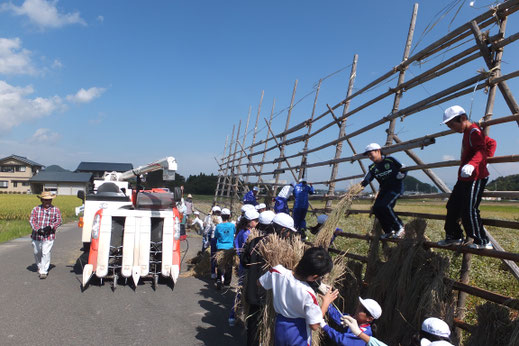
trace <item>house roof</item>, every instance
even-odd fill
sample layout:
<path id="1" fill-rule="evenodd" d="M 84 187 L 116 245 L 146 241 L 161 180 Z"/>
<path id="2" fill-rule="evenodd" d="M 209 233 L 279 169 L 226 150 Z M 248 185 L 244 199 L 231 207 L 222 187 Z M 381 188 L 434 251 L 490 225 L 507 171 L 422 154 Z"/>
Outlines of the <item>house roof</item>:
<path id="1" fill-rule="evenodd" d="M 133 169 L 133 165 L 130 163 L 121 163 L 99 162 L 81 162 L 75 171 L 80 172 L 110 172 L 114 171 L 119 172 L 124 172 Z"/>
<path id="2" fill-rule="evenodd" d="M 81 173 L 66 171 L 49 171 L 43 170 L 38 173 L 28 180 L 32 183 L 42 183 L 57 182 L 55 183 L 64 182 L 68 182 L 87 183 L 91 180 L 92 173 Z"/>
<path id="3" fill-rule="evenodd" d="M 11 159 L 17 160 L 32 166 L 44 167 L 45 166 L 34 161 L 30 160 L 25 157 L 13 154 L 11 155 L 0 159 L 0 163 L 1 162 Z"/>

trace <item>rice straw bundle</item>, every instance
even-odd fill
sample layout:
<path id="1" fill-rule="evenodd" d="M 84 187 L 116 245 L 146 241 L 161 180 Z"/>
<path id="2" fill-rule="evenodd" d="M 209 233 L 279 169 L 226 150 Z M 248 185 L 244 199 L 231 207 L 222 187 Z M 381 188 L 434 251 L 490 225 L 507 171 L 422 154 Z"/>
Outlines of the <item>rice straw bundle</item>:
<path id="1" fill-rule="evenodd" d="M 468 339 L 466 344 L 478 346 L 483 345 L 518 345 L 519 320 L 511 321 L 509 308 L 489 302 L 477 307 L 478 323 L 475 329 Z"/>
<path id="2" fill-rule="evenodd" d="M 329 246 L 334 233 L 340 221 L 344 216 L 346 212 L 351 206 L 353 198 L 359 194 L 363 189 L 362 185 L 359 182 L 358 184 L 352 185 L 348 191 L 343 195 L 338 203 L 328 217 L 327 221 L 324 224 L 319 232 L 316 236 L 313 242 L 314 246 L 319 246 L 323 247 L 327 249 Z"/>
<path id="3" fill-rule="evenodd" d="M 210 256 L 209 249 L 206 249 L 206 251 L 200 252 L 194 257 L 188 261 L 188 267 L 187 271 L 180 273 L 179 277 L 202 277 L 207 276 L 210 272 Z"/>
<path id="4" fill-rule="evenodd" d="M 263 241 L 259 242 L 256 250 L 264 259 L 266 263 L 264 268 L 270 268 L 280 264 L 290 270 L 294 269 L 304 254 L 305 248 L 305 244 L 301 241 L 300 237 L 295 237 L 283 238 L 275 234 L 269 234 Z M 259 340 L 262 345 L 274 345 L 273 333 L 276 315 L 273 306 L 273 300 L 272 291 L 268 289 L 266 297 L 266 303 L 262 308 L 262 318 L 259 327 Z"/>
<path id="5" fill-rule="evenodd" d="M 406 235 L 403 241 L 393 248 L 388 261 L 377 268 L 376 273 L 371 281 L 366 297 L 374 299 L 381 305 L 383 313 L 381 318 L 377 322 L 381 332 L 379 334 L 382 340 L 389 344 L 410 344 L 413 334 L 418 331 L 424 318 L 432 316 L 437 316 L 452 325 L 453 299 L 451 289 L 443 284 L 443 278 L 447 273 L 449 262 L 447 258 L 424 248 L 422 244 L 424 240 L 423 235 L 427 224 L 424 220 L 418 219 L 406 224 Z"/>
<path id="6" fill-rule="evenodd" d="M 235 263 L 236 254 L 236 250 L 233 248 L 225 250 L 219 251 L 217 251 L 214 255 L 217 265 L 220 268 L 227 268 L 225 267 L 230 266 L 232 267 Z"/>

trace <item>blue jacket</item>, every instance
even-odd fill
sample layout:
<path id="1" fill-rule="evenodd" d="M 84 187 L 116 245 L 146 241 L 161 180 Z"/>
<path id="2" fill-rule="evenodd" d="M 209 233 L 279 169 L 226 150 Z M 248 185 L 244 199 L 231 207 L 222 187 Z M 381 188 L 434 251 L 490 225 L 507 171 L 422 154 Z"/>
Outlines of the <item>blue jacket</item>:
<path id="1" fill-rule="evenodd" d="M 279 213 L 284 213 L 289 214 L 289 211 L 288 202 L 286 198 L 280 197 L 279 196 L 275 198 L 274 211 L 276 214 Z"/>
<path id="2" fill-rule="evenodd" d="M 390 156 L 384 156 L 381 162 L 371 164 L 367 173 L 361 183 L 365 188 L 373 179 L 377 179 L 381 190 L 393 191 L 399 193 L 403 193 L 403 180 L 407 174 L 400 171 L 402 164 L 394 158 Z"/>
<path id="3" fill-rule="evenodd" d="M 294 208 L 297 208 L 308 209 L 309 204 L 308 201 L 308 195 L 310 194 L 314 194 L 314 188 L 311 186 L 306 184 L 300 183 L 298 183 L 294 188 L 293 194 L 295 198 L 294 204 Z"/>
<path id="4" fill-rule="evenodd" d="M 236 250 L 238 255 L 240 255 L 250 233 L 250 229 L 243 229 L 238 232 L 238 233 L 234 240 L 234 246 Z"/>
<path id="5" fill-rule="evenodd" d="M 252 190 L 246 193 L 243 199 L 243 203 L 246 204 L 251 204 L 255 206 L 259 204 L 258 203 L 254 194 Z"/>
<path id="6" fill-rule="evenodd" d="M 217 250 L 225 250 L 233 248 L 233 243 L 235 232 L 235 224 L 228 222 L 217 224 L 214 235 L 216 239 L 217 243 L 216 244 Z"/>
<path id="7" fill-rule="evenodd" d="M 365 346 L 366 344 L 363 340 L 353 334 L 350 329 L 341 328 L 343 331 L 338 331 L 326 324 L 323 329 L 327 334 L 337 345 L 352 346 Z M 340 326 L 342 314 L 334 307 L 330 306 L 328 310 L 328 314 L 331 319 Z M 360 329 L 368 336 L 372 336 L 371 326 L 368 324 L 364 325 L 359 325 Z"/>

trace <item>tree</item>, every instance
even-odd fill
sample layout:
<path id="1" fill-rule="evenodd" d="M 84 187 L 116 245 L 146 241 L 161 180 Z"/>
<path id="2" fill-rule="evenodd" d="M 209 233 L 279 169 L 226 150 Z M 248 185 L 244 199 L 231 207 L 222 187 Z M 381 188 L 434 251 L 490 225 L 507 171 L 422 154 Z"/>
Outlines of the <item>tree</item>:
<path id="1" fill-rule="evenodd" d="M 496 179 L 487 184 L 486 189 L 494 191 L 519 191 L 519 174 L 514 174 L 516 175 L 511 175 L 503 177 L 499 177 Z"/>
<path id="2" fill-rule="evenodd" d="M 426 193 L 435 193 L 439 191 L 436 187 L 426 183 L 424 183 L 413 177 L 409 175 L 403 180 L 404 186 L 404 191 L 412 191 Z"/>

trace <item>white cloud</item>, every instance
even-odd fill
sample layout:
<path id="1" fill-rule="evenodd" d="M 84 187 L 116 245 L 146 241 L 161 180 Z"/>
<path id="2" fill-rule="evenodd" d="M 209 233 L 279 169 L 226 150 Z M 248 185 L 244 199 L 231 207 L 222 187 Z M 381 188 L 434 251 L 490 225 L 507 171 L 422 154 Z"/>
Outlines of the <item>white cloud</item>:
<path id="1" fill-rule="evenodd" d="M 77 24 L 86 25 L 86 23 L 80 16 L 79 12 L 67 13 L 60 13 L 56 6 L 58 1 L 58 0 L 49 1 L 43 0 L 25 0 L 21 6 L 17 6 L 11 3 L 6 3 L 0 6 L 0 10 L 11 11 L 16 15 L 23 16 L 27 16 L 31 22 L 42 28 L 57 28 L 72 24 Z"/>
<path id="2" fill-rule="evenodd" d="M 33 98 L 27 97 L 34 92 L 32 86 L 18 87 L 10 85 L 4 81 L 0 81 L 0 116 L 1 130 L 6 131 L 24 122 L 50 115 L 51 113 L 64 107 L 61 98 L 57 96 L 47 98 L 39 97 Z"/>
<path id="3" fill-rule="evenodd" d="M 60 138 L 60 136 L 57 132 L 53 132 L 49 129 L 45 128 L 39 128 L 41 129 L 37 129 L 28 142 L 33 143 L 45 143 L 49 144 L 54 143 Z"/>
<path id="4" fill-rule="evenodd" d="M 442 158 L 443 161 L 446 161 L 455 160 L 454 156 L 450 155 L 443 155 Z"/>
<path id="5" fill-rule="evenodd" d="M 63 66 L 62 62 L 58 59 L 56 59 L 53 61 L 52 68 L 57 69 L 61 69 Z"/>
<path id="6" fill-rule="evenodd" d="M 31 61 L 30 55 L 31 53 L 29 50 L 21 48 L 21 40 L 17 38 L 10 39 L 6 38 L 0 38 L 0 73 L 7 74 L 34 74 L 36 70 Z"/>
<path id="7" fill-rule="evenodd" d="M 97 17 L 97 20 L 102 23 L 103 21 L 104 23 L 104 16 L 100 15 Z"/>
<path id="8" fill-rule="evenodd" d="M 87 90 L 86 90 L 82 88 L 75 94 L 73 95 L 69 95 L 65 98 L 69 101 L 77 103 L 86 103 L 90 102 L 94 99 L 100 97 L 102 93 L 107 89 L 103 88 L 93 87 Z"/>

